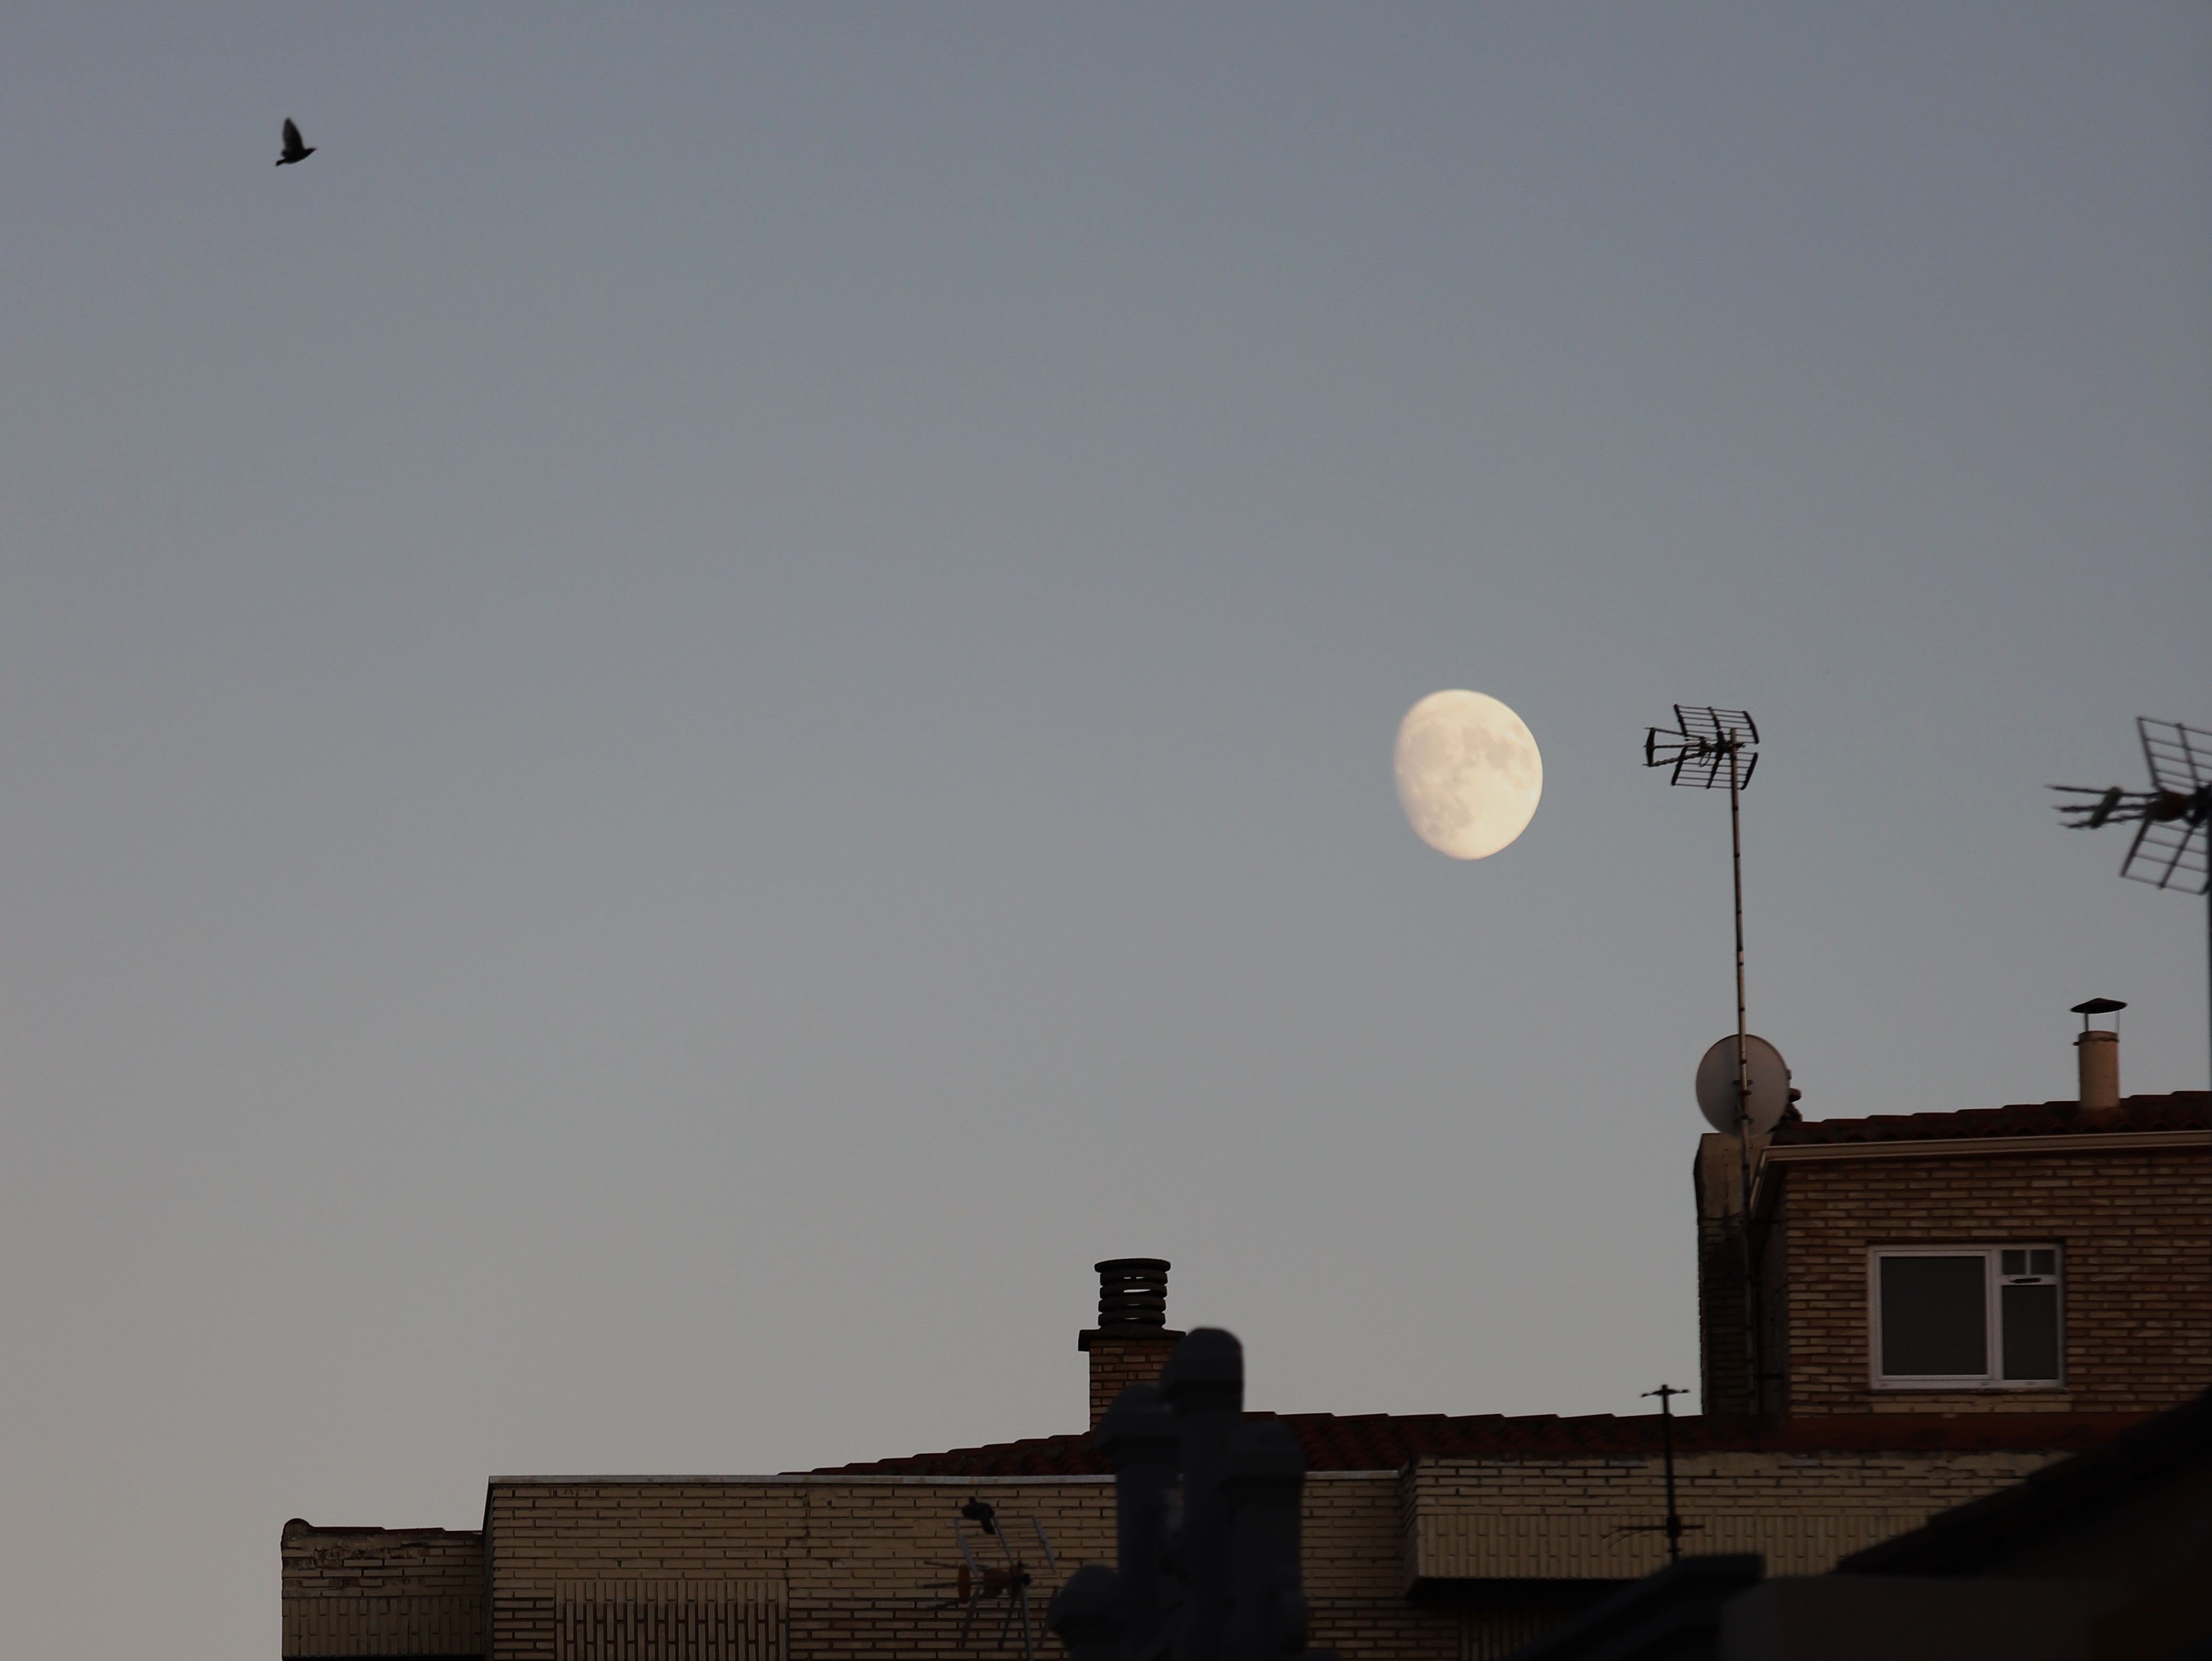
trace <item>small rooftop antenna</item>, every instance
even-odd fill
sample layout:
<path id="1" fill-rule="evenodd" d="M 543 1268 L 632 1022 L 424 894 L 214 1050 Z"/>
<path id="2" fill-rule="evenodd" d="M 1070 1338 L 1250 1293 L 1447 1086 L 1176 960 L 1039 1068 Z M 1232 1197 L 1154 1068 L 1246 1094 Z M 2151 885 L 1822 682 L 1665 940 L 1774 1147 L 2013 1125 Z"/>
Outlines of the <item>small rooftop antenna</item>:
<path id="1" fill-rule="evenodd" d="M 1733 1050 L 1735 1111 L 1732 1116 L 1740 1153 L 1742 1209 L 1740 1229 L 1748 1379 L 1747 1403 L 1753 1415 L 1761 1411 L 1764 1378 L 1750 1214 L 1751 1173 L 1750 1140 L 1763 1129 L 1756 1125 L 1753 1055 L 1747 1041 L 1740 800 L 1755 772 L 1759 738 L 1755 722 L 1746 710 L 1675 704 L 1674 728 L 1648 727 L 1644 748 L 1646 768 L 1670 768 L 1670 786 L 1711 790 L 1725 780 L 1729 800 L 1733 879 L 1737 1023 Z"/>
<path id="2" fill-rule="evenodd" d="M 1004 1597 L 1006 1608 L 998 1632 L 998 1646 L 1002 1649 L 1018 1621 L 1020 1628 L 1022 1652 L 1026 1661 L 1035 1661 L 1037 1634 L 1032 1624 L 1029 1592 L 1036 1581 L 1028 1564 L 1015 1555 L 995 1507 L 979 1498 L 972 1498 L 960 1506 L 952 1527 L 960 1557 L 957 1562 L 933 1561 L 932 1566 L 956 1570 L 952 1595 L 933 1606 L 941 1611 L 958 1608 L 962 1612 L 956 1646 L 964 1649 L 975 1626 L 978 1610 L 984 1600 Z M 996 1539 L 1004 1566 L 978 1561 L 961 1519 L 974 1523 L 986 1540 Z M 1050 1575 L 1057 1580 L 1056 1558 L 1042 1524 L 1033 1516 L 1028 1520 Z M 989 1546 L 981 1548 L 988 1560 Z"/>
<path id="3" fill-rule="evenodd" d="M 2136 723 L 2152 788 L 2147 791 L 2057 786 L 2049 788 L 2072 799 L 2054 804 L 2069 828 L 2099 828 L 2108 823 L 2136 822 L 2139 827 L 2119 869 L 2122 876 L 2160 888 L 2207 897 L 2208 1003 L 2212 1005 L 2212 855 L 2207 852 L 2212 837 L 2212 733 L 2179 723 L 2137 718 Z"/>
<path id="4" fill-rule="evenodd" d="M 1680 1561 L 1680 1536 L 1703 1525 L 1685 1523 L 1678 1512 L 1674 1451 L 1672 1435 L 1671 1398 L 1688 1391 L 1664 1384 L 1656 1389 L 1643 1394 L 1647 1398 L 1655 1396 L 1661 1400 L 1662 1451 L 1667 1510 L 1664 1523 L 1658 1524 L 1630 1525 L 1618 1532 L 1662 1532 L 1666 1535 L 1669 1562 Z"/>

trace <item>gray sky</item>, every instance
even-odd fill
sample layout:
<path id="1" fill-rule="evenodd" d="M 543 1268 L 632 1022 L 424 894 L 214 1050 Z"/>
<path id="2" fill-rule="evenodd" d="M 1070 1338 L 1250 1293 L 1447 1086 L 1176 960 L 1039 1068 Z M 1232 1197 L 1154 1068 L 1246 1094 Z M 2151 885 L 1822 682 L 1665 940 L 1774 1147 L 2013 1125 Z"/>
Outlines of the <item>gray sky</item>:
<path id="1" fill-rule="evenodd" d="M 2115 878 L 2125 834 L 2062 835 L 2042 785 L 2140 782 L 2133 715 L 2211 722 L 2212 16 L 2202 5 L 2060 8 L 794 8 L 705 11 L 11 7 L 0 17 L 0 1622 L 13 1655 L 271 1653 L 282 1522 L 474 1524 L 489 1472 L 768 1470 L 1079 1427 L 1095 1257 L 1171 1256 L 1171 1317 L 1240 1332 L 1258 1405 L 1341 1410 L 1636 1411 L 1652 1384 L 1694 1382 L 1691 1072 L 1730 1019 L 1725 807 L 1640 770 L 1640 732 L 1678 699 L 1748 705 L 1768 738 L 1746 820 L 1753 1011 L 1821 1116 L 1975 1106 L 2071 1094 L 2071 1002 L 2125 997 L 2124 1087 L 2201 1087 L 2207 1075 L 2203 910 Z M 1546 798 L 1518 844 L 1470 867 L 1413 838 L 1389 775 L 1399 715 L 1445 685 L 1504 698 L 1544 746 Z M 319 153 L 271 168 L 288 113 Z"/>

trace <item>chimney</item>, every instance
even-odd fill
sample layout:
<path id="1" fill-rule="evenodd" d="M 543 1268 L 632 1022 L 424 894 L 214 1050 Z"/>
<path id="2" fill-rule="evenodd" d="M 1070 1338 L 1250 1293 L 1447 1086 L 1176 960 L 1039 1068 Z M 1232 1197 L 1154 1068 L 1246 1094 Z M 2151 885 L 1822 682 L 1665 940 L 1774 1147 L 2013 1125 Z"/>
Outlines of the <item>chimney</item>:
<path id="1" fill-rule="evenodd" d="M 2074 1012 L 2083 1016 L 2083 1030 L 2075 1041 L 2078 1058 L 2079 1101 L 2082 1111 L 2116 1112 L 2120 1102 L 2117 1013 L 2127 1006 L 2121 1001 L 2099 997 L 2074 1007 Z M 2094 1017 L 2108 1014 L 2115 1016 L 2112 1030 L 2094 1029 L 2090 1024 Z"/>
<path id="2" fill-rule="evenodd" d="M 1184 1333 L 1165 1327 L 1166 1283 L 1170 1264 L 1167 1260 L 1145 1258 L 1102 1260 L 1094 1266 L 1100 1279 L 1097 1327 L 1080 1333 L 1078 1348 L 1089 1354 L 1090 1426 L 1094 1429 L 1122 1390 L 1132 1384 L 1157 1382 L 1169 1356 Z"/>

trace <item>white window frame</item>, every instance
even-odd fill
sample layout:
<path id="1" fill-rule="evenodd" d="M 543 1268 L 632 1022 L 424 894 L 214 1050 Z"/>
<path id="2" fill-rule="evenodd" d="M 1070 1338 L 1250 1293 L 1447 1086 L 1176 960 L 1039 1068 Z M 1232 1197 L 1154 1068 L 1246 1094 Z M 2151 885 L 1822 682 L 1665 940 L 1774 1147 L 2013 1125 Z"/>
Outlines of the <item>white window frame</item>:
<path id="1" fill-rule="evenodd" d="M 2067 1318 L 2067 1265 L 2064 1247 L 2054 1240 L 2009 1241 L 1986 1245 L 1890 1244 L 1869 1248 L 1867 1264 L 1870 1383 L 1875 1390 L 1888 1391 L 2049 1391 L 2066 1387 Z M 1882 1372 L 1881 1261 L 1890 1257 L 1974 1256 L 1984 1260 L 1984 1303 L 1987 1370 L 1980 1374 L 1941 1375 L 1920 1374 L 1888 1375 Z M 2002 1273 L 2002 1253 L 2009 1250 L 2052 1250 L 2056 1269 L 2050 1278 L 2057 1287 L 2058 1377 L 2050 1379 L 2014 1380 L 2002 1378 L 2002 1287 L 2007 1278 Z"/>

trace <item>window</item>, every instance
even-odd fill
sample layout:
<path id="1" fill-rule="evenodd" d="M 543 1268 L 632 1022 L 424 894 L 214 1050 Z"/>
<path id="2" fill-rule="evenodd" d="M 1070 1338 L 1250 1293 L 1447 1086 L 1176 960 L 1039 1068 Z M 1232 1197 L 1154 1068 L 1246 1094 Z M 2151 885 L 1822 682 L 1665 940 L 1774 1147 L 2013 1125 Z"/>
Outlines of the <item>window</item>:
<path id="1" fill-rule="evenodd" d="M 1875 1338 L 1875 1384 L 1893 1387 L 1995 1388 L 2057 1384 L 2062 1380 L 2061 1251 L 2055 1244 L 1963 1248 L 1881 1248 L 1873 1252 L 1872 1279 Z"/>

